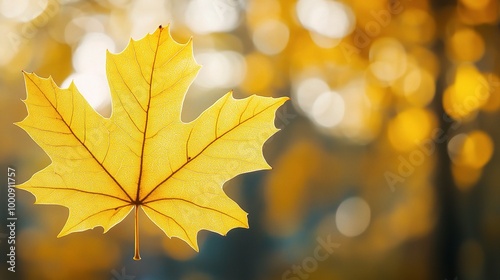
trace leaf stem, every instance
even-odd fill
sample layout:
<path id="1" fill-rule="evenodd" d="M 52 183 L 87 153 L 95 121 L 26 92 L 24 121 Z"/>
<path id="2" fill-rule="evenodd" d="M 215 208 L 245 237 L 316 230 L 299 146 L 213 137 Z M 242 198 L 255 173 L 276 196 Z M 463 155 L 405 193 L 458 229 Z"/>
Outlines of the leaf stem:
<path id="1" fill-rule="evenodd" d="M 139 219 L 138 214 L 139 209 L 139 205 L 136 205 L 135 208 L 135 233 L 134 244 L 135 246 L 134 251 L 134 255 L 133 259 L 135 260 L 139 260 L 141 259 L 139 251 L 140 251 L 139 240 L 139 228 L 138 223 Z"/>

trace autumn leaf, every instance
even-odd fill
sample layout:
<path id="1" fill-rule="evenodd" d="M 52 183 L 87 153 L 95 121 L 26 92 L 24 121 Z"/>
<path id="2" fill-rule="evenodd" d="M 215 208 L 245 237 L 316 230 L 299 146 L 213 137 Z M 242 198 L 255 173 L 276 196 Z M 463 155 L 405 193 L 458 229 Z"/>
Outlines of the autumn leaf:
<path id="1" fill-rule="evenodd" d="M 66 89 L 59 88 L 51 78 L 45 79 L 29 73 L 24 73 L 27 91 L 26 105 L 29 113 L 23 121 L 18 123 L 51 158 L 52 163 L 17 188 L 32 192 L 38 204 L 54 204 L 67 207 L 70 214 L 58 237 L 101 226 L 105 232 L 120 222 L 133 210 L 135 218 L 135 259 L 140 259 L 138 212 L 140 208 L 168 237 L 179 237 L 198 252 L 197 233 L 203 229 L 224 235 L 230 230 L 237 227 L 248 228 L 247 214 L 223 192 L 222 184 L 241 173 L 271 168 L 262 155 L 262 146 L 267 139 L 279 130 L 274 125 L 275 111 L 288 99 L 253 96 L 241 100 L 234 99 L 230 91 L 193 121 L 188 123 L 181 122 L 181 112 L 185 94 L 200 68 L 193 58 L 191 41 L 181 45 L 171 38 L 169 29 L 160 27 L 155 32 L 138 41 L 131 40 L 127 48 L 120 54 L 107 54 L 106 69 L 112 97 L 112 114 L 110 118 L 103 118 L 88 104 L 73 83 Z"/>

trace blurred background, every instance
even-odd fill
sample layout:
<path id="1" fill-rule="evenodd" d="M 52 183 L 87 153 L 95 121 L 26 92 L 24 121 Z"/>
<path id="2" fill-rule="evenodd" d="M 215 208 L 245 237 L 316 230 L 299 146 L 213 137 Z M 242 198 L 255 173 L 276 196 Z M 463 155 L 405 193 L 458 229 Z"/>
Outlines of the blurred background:
<path id="1" fill-rule="evenodd" d="M 20 129 L 11 124 L 27 116 L 22 100 L 26 96 L 21 70 L 53 77 L 57 84 L 66 86 L 73 80 L 93 107 L 105 116 L 110 115 L 110 100 L 105 71 L 105 49 L 120 53 L 131 38 L 138 39 L 170 22 L 174 39 L 183 43 L 193 36 L 195 58 L 203 67 L 187 95 L 183 113 L 183 121 L 191 120 L 231 88 L 239 98 L 254 94 L 269 96 L 290 96 L 292 100 L 277 112 L 276 125 L 283 129 L 265 144 L 264 154 L 274 169 L 237 176 L 223 187 L 249 214 L 250 229 L 234 229 L 225 237 L 207 232 L 199 233 L 200 253 L 196 253 L 182 241 L 168 238 L 146 218 L 141 218 L 142 262 L 133 261 L 133 220 L 131 216 L 104 235 L 100 228 L 56 239 L 67 217 L 67 209 L 57 206 L 33 206 L 34 197 L 26 192 L 17 192 L 17 273 L 9 273 L 6 268 L 6 228 L 2 225 L 0 239 L 2 261 L 0 279 L 103 279 L 126 280 L 177 279 L 186 280 L 255 279 L 500 279 L 500 174 L 500 157 L 496 152 L 500 136 L 498 127 L 500 102 L 500 57 L 499 2 L 495 0 L 428 1 L 424 0 L 298 0 L 93 0 L 0 0 L 0 105 L 1 117 L 0 160 L 2 164 L 1 219 L 6 222 L 7 166 L 15 167 L 17 183 L 21 183 L 50 163 L 48 156 Z"/>

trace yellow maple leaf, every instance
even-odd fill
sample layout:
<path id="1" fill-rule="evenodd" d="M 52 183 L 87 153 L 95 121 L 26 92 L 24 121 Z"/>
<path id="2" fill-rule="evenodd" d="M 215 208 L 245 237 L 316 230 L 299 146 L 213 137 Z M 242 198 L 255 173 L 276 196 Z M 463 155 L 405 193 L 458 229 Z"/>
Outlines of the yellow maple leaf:
<path id="1" fill-rule="evenodd" d="M 131 40 L 127 48 L 120 54 L 107 54 L 107 73 L 112 99 L 112 116 L 105 119 L 90 107 L 73 83 L 66 89 L 59 88 L 51 78 L 45 79 L 25 72 L 28 116 L 19 124 L 51 158 L 52 163 L 17 188 L 33 193 L 37 204 L 55 204 L 69 208 L 69 216 L 58 237 L 100 226 L 107 232 L 135 209 L 135 259 L 140 259 L 138 216 L 139 207 L 168 237 L 179 237 L 198 252 L 197 233 L 203 229 L 225 235 L 230 229 L 238 227 L 248 228 L 247 214 L 223 192 L 222 184 L 240 173 L 271 168 L 262 155 L 262 146 L 269 137 L 278 131 L 274 124 L 275 111 L 288 99 L 254 96 L 236 101 L 230 91 L 193 121 L 188 123 L 181 122 L 181 113 L 184 96 L 200 68 L 192 55 L 192 41 L 182 45 L 173 40 L 168 28 L 160 28 L 138 41 Z"/>

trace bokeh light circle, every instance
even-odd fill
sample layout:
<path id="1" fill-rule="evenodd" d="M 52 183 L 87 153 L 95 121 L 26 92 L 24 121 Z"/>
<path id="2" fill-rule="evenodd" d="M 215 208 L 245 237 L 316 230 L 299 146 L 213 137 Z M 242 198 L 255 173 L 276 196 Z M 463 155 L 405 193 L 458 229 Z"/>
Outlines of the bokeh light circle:
<path id="1" fill-rule="evenodd" d="M 363 199 L 359 197 L 352 197 L 343 201 L 339 206 L 336 212 L 336 224 L 339 231 L 344 235 L 349 237 L 353 237 L 357 236 L 361 234 L 366 230 L 370 223 L 371 215 L 371 211 L 369 206 L 367 202 Z"/>

